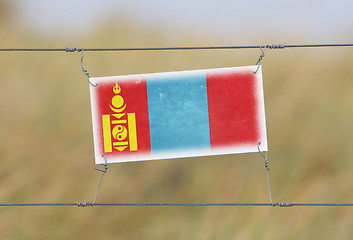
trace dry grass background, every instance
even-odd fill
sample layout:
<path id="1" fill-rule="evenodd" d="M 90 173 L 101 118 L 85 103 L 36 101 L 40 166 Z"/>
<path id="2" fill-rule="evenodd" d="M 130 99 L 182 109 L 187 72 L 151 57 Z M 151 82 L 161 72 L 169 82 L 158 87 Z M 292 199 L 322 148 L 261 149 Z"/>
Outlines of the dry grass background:
<path id="1" fill-rule="evenodd" d="M 0 57 L 1 74 L 0 83 L 0 147 L 1 157 L 0 180 L 0 203 L 45 202 L 67 202 L 92 201 L 101 174 L 94 170 L 93 145 L 88 84 L 80 69 L 80 53 L 9 53 L 1 52 Z M 353 50 L 349 48 L 305 49 L 268 50 L 263 62 L 263 71 L 272 193 L 275 202 L 329 202 L 336 203 L 353 202 L 352 159 L 353 129 L 353 94 Z M 0 239 L 351 239 L 353 232 L 353 216 L 351 208 L 314 208 L 306 207 L 284 208 L 246 207 L 97 207 L 89 208 L 67 207 L 0 207 Z M 97 202 L 268 202 L 266 179 L 263 159 L 258 153 L 238 155 L 116 164 L 110 165 L 98 195 Z M 92 76 L 102 76 L 253 65 L 259 56 L 260 50 L 209 51 L 86 53 L 84 64 Z M 191 35 L 182 37 L 172 44 L 165 40 L 161 32 L 142 32 L 125 22 L 121 26 L 107 27 L 70 41 L 52 38 L 44 39 L 16 29 L 5 23 L 0 24 L 1 37 L 1 47 L 115 47 L 187 45 L 217 45 L 217 39 L 205 39 Z"/>

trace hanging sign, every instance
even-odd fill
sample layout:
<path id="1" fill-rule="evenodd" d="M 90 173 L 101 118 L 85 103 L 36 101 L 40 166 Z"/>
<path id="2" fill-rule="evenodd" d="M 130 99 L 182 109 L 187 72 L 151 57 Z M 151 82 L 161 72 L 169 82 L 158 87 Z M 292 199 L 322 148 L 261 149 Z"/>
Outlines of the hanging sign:
<path id="1" fill-rule="evenodd" d="M 262 76 L 261 69 L 254 75 L 257 66 L 202 70 L 135 75 L 108 77 L 90 78 L 91 82 L 99 87 L 90 86 L 92 116 L 94 140 L 95 160 L 96 164 L 104 163 L 103 154 L 109 163 L 119 162 L 149 160 L 238 153 L 257 152 L 257 143 L 261 141 L 261 150 L 267 151 L 267 143 Z"/>

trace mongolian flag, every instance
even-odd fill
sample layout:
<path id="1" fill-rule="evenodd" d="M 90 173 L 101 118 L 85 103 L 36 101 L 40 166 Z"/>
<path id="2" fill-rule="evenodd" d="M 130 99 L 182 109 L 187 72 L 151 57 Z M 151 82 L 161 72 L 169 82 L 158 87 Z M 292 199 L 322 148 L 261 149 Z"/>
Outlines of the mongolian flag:
<path id="1" fill-rule="evenodd" d="M 257 73 L 253 74 L 257 66 L 188 71 L 123 76 L 90 78 L 91 82 L 99 86 L 90 86 L 92 116 L 94 140 L 95 158 L 96 164 L 104 163 L 103 154 L 107 159 L 109 163 L 118 162 L 162 159 L 251 152 L 257 152 L 257 143 L 261 141 L 261 150 L 267 151 L 267 144 L 263 88 L 261 67 Z"/>

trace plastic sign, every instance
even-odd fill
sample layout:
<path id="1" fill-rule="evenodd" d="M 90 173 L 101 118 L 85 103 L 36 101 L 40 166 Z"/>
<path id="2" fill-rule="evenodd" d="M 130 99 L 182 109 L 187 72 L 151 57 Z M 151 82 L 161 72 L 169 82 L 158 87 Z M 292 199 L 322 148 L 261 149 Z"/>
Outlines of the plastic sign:
<path id="1" fill-rule="evenodd" d="M 104 163 L 103 153 L 109 163 L 119 162 L 177 158 L 212 155 L 257 152 L 257 143 L 261 141 L 261 151 L 267 151 L 267 143 L 262 76 L 261 69 L 254 75 L 257 66 L 202 70 L 122 76 L 91 78 L 91 82 L 99 87 L 90 86 L 95 158 L 96 164 Z"/>

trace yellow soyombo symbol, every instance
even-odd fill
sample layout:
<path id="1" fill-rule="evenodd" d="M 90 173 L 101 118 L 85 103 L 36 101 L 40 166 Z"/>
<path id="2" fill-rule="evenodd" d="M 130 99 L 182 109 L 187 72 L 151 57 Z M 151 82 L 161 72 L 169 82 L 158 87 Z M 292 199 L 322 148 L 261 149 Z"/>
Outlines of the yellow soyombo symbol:
<path id="1" fill-rule="evenodd" d="M 137 141 L 136 120 L 135 113 L 125 113 L 126 105 L 122 96 L 120 95 L 121 91 L 121 87 L 117 84 L 113 87 L 113 91 L 116 95 L 111 99 L 110 109 L 115 113 L 102 115 L 103 136 L 104 146 L 104 152 L 108 153 L 113 151 L 113 148 L 119 151 L 123 151 L 129 147 L 130 151 L 138 151 Z"/>
<path id="2" fill-rule="evenodd" d="M 124 104 L 124 100 L 120 95 L 116 95 L 112 98 L 112 102 L 111 100 L 113 106 L 110 105 L 111 110 L 115 111 L 113 112 L 119 113 L 125 110 L 126 106 L 126 104 Z"/>

